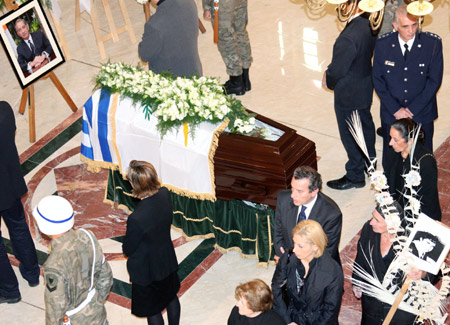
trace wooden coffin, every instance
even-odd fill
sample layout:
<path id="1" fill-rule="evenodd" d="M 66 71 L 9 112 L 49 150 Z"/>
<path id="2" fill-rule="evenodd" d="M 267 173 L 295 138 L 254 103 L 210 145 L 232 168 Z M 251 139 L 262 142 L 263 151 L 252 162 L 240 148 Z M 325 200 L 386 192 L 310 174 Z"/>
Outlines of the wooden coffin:
<path id="1" fill-rule="evenodd" d="M 294 170 L 300 165 L 307 165 L 317 170 L 317 161 L 315 143 L 297 134 L 295 130 L 272 120 L 259 114 L 255 118 L 285 132 L 278 140 L 274 141 L 224 132 L 219 136 L 219 144 L 214 157 L 214 167 L 216 190 L 216 198 L 224 200 L 239 199 L 268 205 L 274 209 L 276 205 L 277 195 L 280 190 L 289 188 Z"/>

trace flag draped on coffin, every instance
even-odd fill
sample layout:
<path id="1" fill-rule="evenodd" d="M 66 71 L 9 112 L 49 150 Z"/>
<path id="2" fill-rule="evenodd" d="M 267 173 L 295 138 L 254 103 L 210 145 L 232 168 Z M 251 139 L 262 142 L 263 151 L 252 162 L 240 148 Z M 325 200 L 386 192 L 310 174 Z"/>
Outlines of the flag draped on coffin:
<path id="1" fill-rule="evenodd" d="M 168 132 L 162 140 L 156 126 L 158 121 L 155 116 L 151 115 L 150 120 L 145 119 L 142 107 L 138 104 L 133 104 L 131 100 L 116 94 L 110 94 L 104 90 L 97 90 L 84 105 L 81 154 L 83 159 L 90 167 L 95 169 L 99 167 L 117 169 L 125 176 L 130 161 L 134 159 L 147 161 L 153 164 L 163 184 L 177 194 L 199 199 L 215 200 L 214 170 L 213 159 L 219 136 L 222 130 L 226 127 L 225 123 L 219 124 L 201 123 L 195 133 L 195 138 L 189 137 L 186 147 L 182 127 Z"/>

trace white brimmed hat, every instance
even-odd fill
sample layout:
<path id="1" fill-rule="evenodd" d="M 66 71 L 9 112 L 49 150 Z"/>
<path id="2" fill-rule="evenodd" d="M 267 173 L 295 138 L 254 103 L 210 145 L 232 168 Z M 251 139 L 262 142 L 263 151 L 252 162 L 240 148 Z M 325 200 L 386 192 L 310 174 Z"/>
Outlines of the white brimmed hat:
<path id="1" fill-rule="evenodd" d="M 71 229 L 74 224 L 74 211 L 69 201 L 62 197 L 58 196 L 47 196 L 40 200 L 40 201 L 33 211 L 33 215 L 41 232 L 47 235 L 56 235 L 64 233 Z"/>

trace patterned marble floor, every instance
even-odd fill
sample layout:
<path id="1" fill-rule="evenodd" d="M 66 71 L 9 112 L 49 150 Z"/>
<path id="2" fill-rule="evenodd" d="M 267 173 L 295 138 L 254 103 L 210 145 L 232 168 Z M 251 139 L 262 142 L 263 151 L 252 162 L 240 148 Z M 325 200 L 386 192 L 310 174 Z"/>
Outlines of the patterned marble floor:
<path id="1" fill-rule="evenodd" d="M 312 15 L 301 0 L 279 1 L 259 0 L 249 2 L 249 28 L 254 60 L 251 71 L 253 90 L 240 98 L 246 107 L 293 128 L 299 133 L 315 142 L 320 159 L 319 169 L 325 181 L 342 176 L 344 163 L 346 159 L 339 137 L 333 111 L 333 94 L 320 88 L 321 76 L 330 59 L 333 42 L 342 27 L 335 17 L 333 6 L 329 5 L 320 15 Z M 18 129 L 16 139 L 29 192 L 23 201 L 27 212 L 44 196 L 55 193 L 65 196 L 74 204 L 77 215 L 76 225 L 94 230 L 112 267 L 115 280 L 112 293 L 107 304 L 108 318 L 111 324 L 146 324 L 145 320 L 132 316 L 129 311 L 130 288 L 120 241 L 125 231 L 126 213 L 103 202 L 106 173 L 95 174 L 88 172 L 79 159 L 81 120 L 81 110 L 73 114 L 48 80 L 36 82 L 37 104 L 37 143 L 28 143 L 28 115 L 16 115 Z M 211 239 L 187 241 L 176 231 L 171 232 L 180 266 L 182 318 L 181 324 L 224 324 L 234 303 L 234 289 L 237 284 L 257 277 L 269 283 L 275 267 L 256 268 L 256 260 L 244 259 L 236 252 L 222 254 L 215 249 Z M 74 6 L 72 1 L 62 0 L 62 25 L 73 59 L 54 70 L 79 108 L 92 93 L 93 85 L 91 81 L 102 61 L 96 48 L 89 17 L 83 13 L 80 32 L 74 32 Z M 354 256 L 359 229 L 369 217 L 373 206 L 373 192 L 368 187 L 341 192 L 324 188 L 324 192 L 336 200 L 345 215 L 340 247 L 342 256 Z M 449 223 L 450 205 L 450 113 L 445 106 L 450 98 L 449 67 L 445 66 L 444 79 L 438 98 L 440 117 L 436 122 L 435 146 L 439 167 L 439 183 L 441 204 L 445 223 Z M 30 289 L 19 275 L 22 301 L 15 305 L 0 305 L 0 323 L 21 324 L 26 320 L 34 324 L 44 324 L 43 285 Z M 199 36 L 199 48 L 205 75 L 218 76 L 226 80 L 223 63 L 212 41 L 211 26 L 204 21 L 207 33 Z M 438 33 L 443 39 L 445 61 L 450 53 L 448 3 L 436 0 L 436 9 L 426 21 L 424 29 Z M 0 77 L 0 99 L 9 101 L 17 113 L 21 92 L 5 55 L 0 57 L 1 72 Z M 131 44 L 127 35 L 122 34 L 118 43 L 107 42 L 106 50 L 110 60 L 137 64 L 137 44 Z M 356 324 L 359 318 L 359 302 L 353 299 L 347 282 L 340 318 L 342 324 Z M 127 4 L 137 38 L 142 34 L 144 20 L 141 6 L 134 1 L 128 0 Z M 45 260 L 48 249 L 30 222 L 41 264 Z M 379 124 L 378 110 L 379 102 L 375 96 L 373 108 L 374 121 Z M 7 244 L 9 236 L 6 228 L 2 224 L 2 234 Z M 113 4 L 114 19 L 120 20 L 120 12 Z M 379 155 L 382 143 L 378 137 L 376 147 Z M 201 0 L 196 1 L 201 17 Z M 10 255 L 12 263 L 17 266 L 14 256 Z M 103 20 L 102 31 L 107 28 Z"/>

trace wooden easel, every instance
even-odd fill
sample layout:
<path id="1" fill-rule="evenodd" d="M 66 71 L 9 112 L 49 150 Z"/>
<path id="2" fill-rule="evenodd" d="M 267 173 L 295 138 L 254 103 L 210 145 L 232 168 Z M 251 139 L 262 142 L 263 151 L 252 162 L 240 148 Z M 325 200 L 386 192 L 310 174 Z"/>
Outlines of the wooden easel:
<path id="1" fill-rule="evenodd" d="M 25 111 L 28 98 L 29 104 L 29 142 L 36 142 L 35 119 L 35 98 L 34 85 L 32 84 L 22 90 L 22 94 L 19 109 L 19 113 L 23 115 Z M 55 86 L 61 94 L 73 112 L 77 112 L 77 107 L 53 71 L 52 71 L 39 79 L 45 79 L 49 77 Z M 16 10 L 19 6 L 12 0 L 5 0 L 5 3 L 8 10 Z"/>
<path id="2" fill-rule="evenodd" d="M 35 100 L 34 83 L 22 90 L 22 95 L 19 108 L 19 112 L 22 116 L 24 114 L 27 102 L 27 98 L 29 102 L 29 142 L 36 142 L 35 119 Z M 73 112 L 77 112 L 77 108 L 75 104 L 56 75 L 52 71 L 39 79 L 45 79 L 50 78 L 54 85 L 60 93 Z"/>
<path id="3" fill-rule="evenodd" d="M 94 1 L 90 0 L 90 15 L 93 29 L 97 42 L 100 54 L 102 60 L 106 59 L 106 54 L 104 44 L 107 41 L 112 38 L 113 42 L 115 43 L 119 41 L 118 35 L 128 31 L 130 39 L 133 44 L 137 42 L 135 36 L 124 1 L 122 0 L 118 0 L 125 23 L 122 27 L 116 28 L 109 3 L 109 0 L 102 0 L 102 2 L 109 27 L 110 33 L 106 34 L 102 36 L 100 30 L 96 11 L 94 7 Z M 75 31 L 78 31 L 80 28 L 80 5 L 79 0 L 76 0 L 75 5 Z"/>

